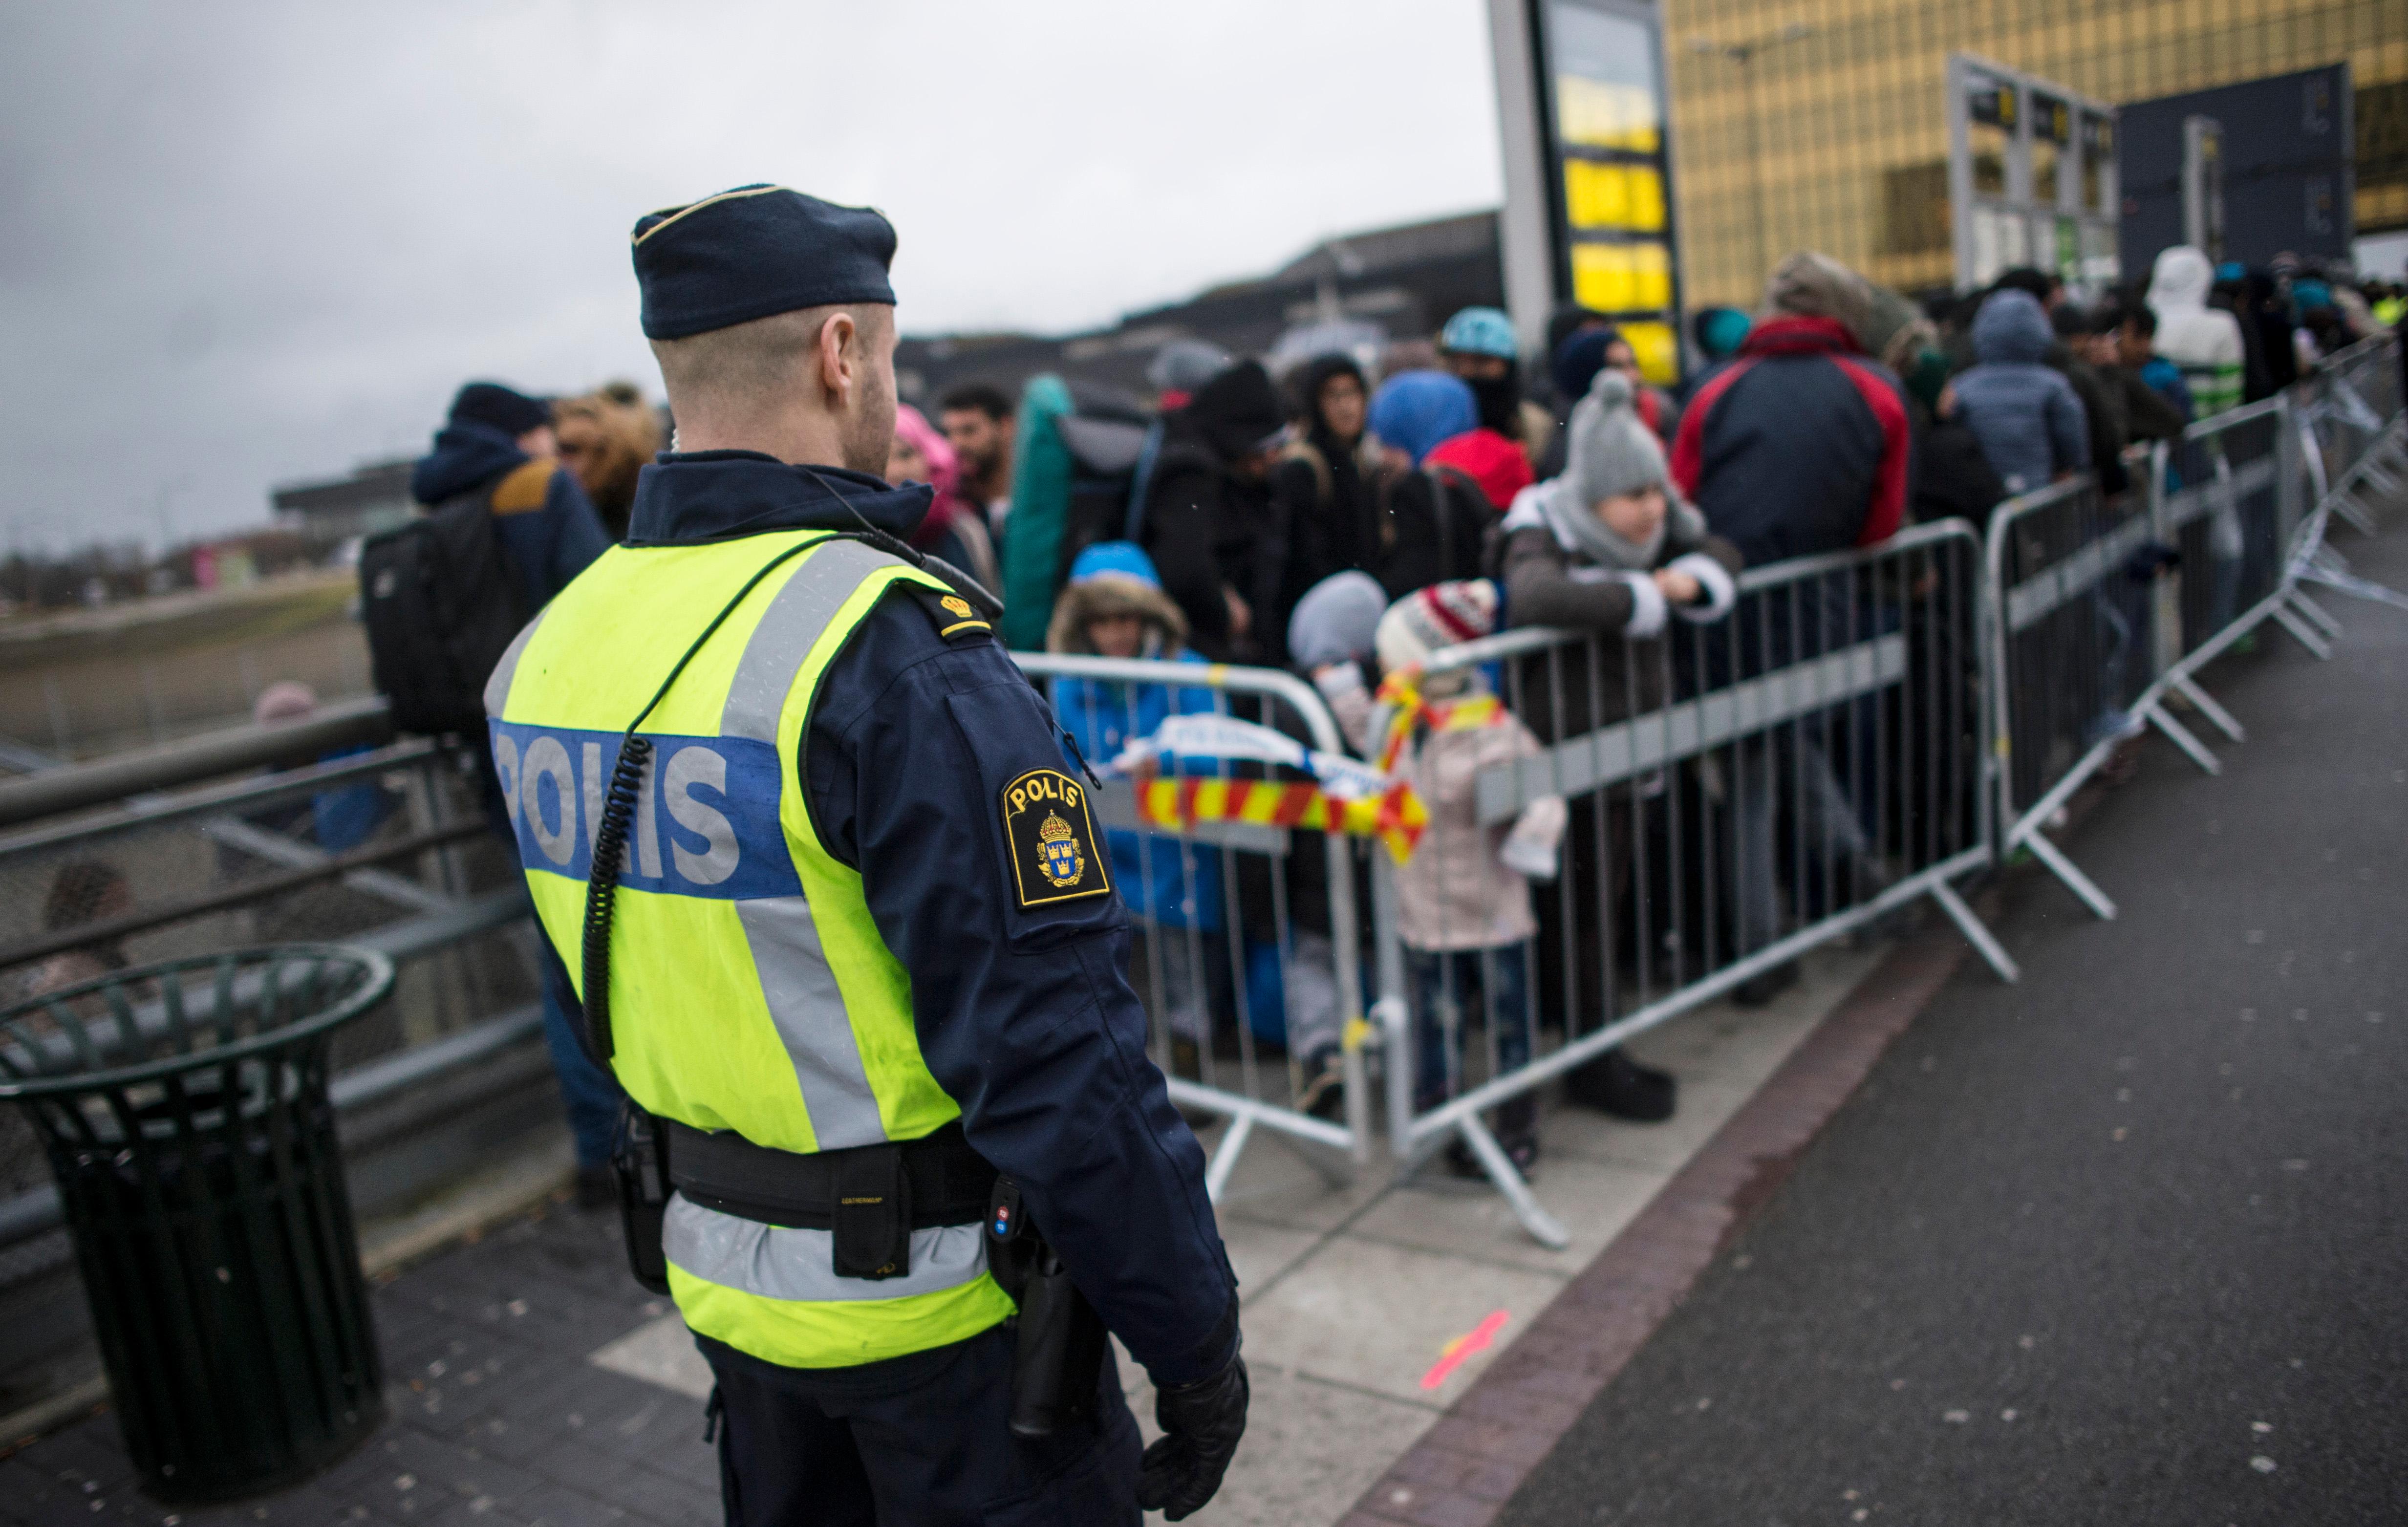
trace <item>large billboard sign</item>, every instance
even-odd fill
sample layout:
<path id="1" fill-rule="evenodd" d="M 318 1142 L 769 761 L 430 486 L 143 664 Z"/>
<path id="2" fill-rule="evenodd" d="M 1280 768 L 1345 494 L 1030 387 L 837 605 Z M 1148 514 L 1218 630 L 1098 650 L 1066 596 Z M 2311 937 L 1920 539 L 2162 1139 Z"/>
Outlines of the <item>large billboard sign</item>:
<path id="1" fill-rule="evenodd" d="M 2116 108 L 1972 54 L 1951 54 L 1946 75 L 1950 198 L 1957 286 L 1961 291 L 1986 287 L 2005 269 L 2030 265 L 2053 271 L 2071 288 L 2100 291 L 2118 278 L 2116 139 L 2119 132 Z"/>
<path id="2" fill-rule="evenodd" d="M 2125 106 L 2120 112 L 2121 240 L 2134 271 L 2146 271 L 2157 252 L 2177 242 L 2210 243 L 2214 258 L 2261 265 L 2280 252 L 2348 260 L 2354 242 L 2354 103 L 2349 64 L 2344 64 Z"/>
<path id="3" fill-rule="evenodd" d="M 1678 263 L 1660 22 L 1653 5 L 1632 0 L 1490 0 L 1507 180 L 1504 236 L 1508 301 L 1523 343 L 1535 350 L 1551 308 L 1567 300 L 1612 317 L 1626 335 L 1650 379 L 1670 383 L 1680 377 Z"/>

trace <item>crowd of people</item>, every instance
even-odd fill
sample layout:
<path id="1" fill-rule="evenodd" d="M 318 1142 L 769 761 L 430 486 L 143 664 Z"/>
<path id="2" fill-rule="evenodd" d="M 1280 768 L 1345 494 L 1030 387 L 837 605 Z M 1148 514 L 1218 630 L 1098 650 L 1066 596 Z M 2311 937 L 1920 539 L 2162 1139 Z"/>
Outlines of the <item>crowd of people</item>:
<path id="1" fill-rule="evenodd" d="M 1811 251 L 1772 271 L 1756 312 L 1710 307 L 1690 320 L 1695 367 L 1678 387 L 1651 385 L 1631 342 L 1607 317 L 1567 307 L 1550 323 L 1543 355 L 1528 364 L 1506 313 L 1478 307 L 1453 314 L 1430 341 L 1313 356 L 1282 373 L 1192 339 L 1167 346 L 1149 374 L 1158 392 L 1147 446 L 1124 486 L 1127 510 L 1096 539 L 1036 522 L 1060 512 L 1013 467 L 1022 432 L 1052 424 L 989 382 L 954 387 L 937 403 L 941 445 L 916 412 L 900 410 L 896 469 L 936 484 L 939 507 L 915 542 L 1000 588 L 1054 588 L 1044 645 L 1060 652 L 1289 668 L 1318 685 L 1358 754 L 1415 785 L 1431 817 L 1426 845 L 1399 871 L 1399 925 L 1419 1014 L 1421 1106 L 1440 1103 L 1465 1075 L 1440 1015 L 1481 1014 L 1497 1067 L 1519 1064 L 1539 1020 L 1585 1033 L 1612 1015 L 1567 1011 L 1594 998 L 1564 991 L 1561 967 L 1596 967 L 1607 932 L 1531 888 L 1565 872 L 1625 896 L 1629 814 L 1595 797 L 1538 802 L 1513 821 L 1477 825 L 1472 782 L 1480 768 L 1663 704 L 1660 663 L 1611 661 L 1528 688 L 1515 715 L 1476 667 L 1421 677 L 1434 651 L 1502 629 L 1542 625 L 1634 646 L 1729 614 L 1742 567 L 1880 544 L 1908 525 L 1960 516 L 1980 524 L 2013 495 L 2090 471 L 2111 496 L 2132 487 L 2136 445 L 2177 438 L 2193 421 L 2270 395 L 2330 352 L 2397 320 L 2401 293 L 2381 282 L 2344 282 L 2287 261 L 2246 270 L 2179 247 L 2160 255 L 2145 283 L 2082 296 L 2044 271 L 2011 269 L 1982 292 L 1914 302 Z M 1262 887 L 1225 887 L 1215 857 L 1124 828 L 1111 834 L 1118 880 L 1140 925 L 1137 957 L 1183 1056 L 1224 1031 L 1267 946 L 1284 949 L 1283 1018 L 1254 1032 L 1302 1057 L 1309 1102 L 1330 1103 L 1337 1026 L 1320 1012 L 1330 956 L 1306 947 L 1326 892 L 1316 854 L 1289 858 L 1285 929 L 1271 925 Z M 1779 821 L 1812 804 L 1815 834 L 1870 863 L 1864 811 L 1827 764 L 1761 745 L 1734 750 L 1729 948 L 1744 954 L 1784 933 Z M 1055 695 L 1082 753 L 1107 764 L 1168 717 L 1212 709 L 1209 690 L 1077 681 Z M 1571 1077 L 1573 1095 L 1629 1119 L 1662 1119 L 1674 1109 L 1673 1079 L 1614 1052 Z M 1534 1114 L 1511 1106 L 1495 1121 L 1507 1153 L 1526 1169 L 1537 1158 Z M 1767 1004 L 1797 978 L 1784 964 L 1741 984 L 1742 1003 Z M 1011 569 L 1033 549 L 1060 564 L 1051 582 Z"/>
<path id="2" fill-rule="evenodd" d="M 1811 251 L 1781 262 L 1754 313 L 1719 306 L 1691 315 L 1686 377 L 1659 387 L 1611 318 L 1567 306 L 1531 357 L 1500 309 L 1464 308 L 1428 338 L 1313 356 L 1280 373 L 1196 338 L 1171 341 L 1153 362 L 1140 450 L 1097 477 L 1057 436 L 1082 405 L 1056 378 L 1039 378 L 1023 398 L 988 380 L 952 387 L 929 412 L 898 405 L 886 478 L 931 484 L 934 505 L 909 541 L 991 590 L 1040 602 L 1023 630 L 1058 652 L 1285 667 L 1318 685 L 1357 752 L 1414 785 L 1431 816 L 1426 842 L 1400 872 L 1401 929 L 1420 1015 L 1422 1106 L 1462 1083 L 1455 1014 L 1483 1014 L 1494 1065 L 1516 1065 L 1528 1049 L 1525 1010 L 1580 1033 L 1606 1020 L 1562 973 L 1611 960 L 1595 917 L 1565 916 L 1566 897 L 1531 892 L 1558 875 L 1627 896 L 1630 812 L 1594 796 L 1534 804 L 1512 822 L 1478 825 L 1471 784 L 1480 768 L 1663 704 L 1660 663 L 1600 661 L 1504 705 L 1479 668 L 1422 675 L 1443 648 L 1510 627 L 1554 626 L 1644 651 L 1678 623 L 1722 621 L 1742 567 L 1877 544 L 1915 521 L 1986 518 L 2011 495 L 2090 471 L 2111 495 L 2129 489 L 2133 445 L 2178 437 L 2191 421 L 2272 394 L 2337 349 L 2400 321 L 2402 291 L 2286 262 L 2243 269 L 2180 247 L 2159 255 L 2146 283 L 2083 296 L 2042 270 L 2010 270 L 1983 291 L 1915 303 Z M 1308 1106 L 1334 1108 L 1340 1024 L 1321 856 L 1293 853 L 1272 867 L 1242 856 L 1226 884 L 1217 860 L 1170 837 L 1113 830 L 1114 876 L 1139 923 L 1134 957 L 1182 1058 L 1226 1044 L 1241 1006 L 1258 1040 L 1298 1058 Z M 669 421 L 629 383 L 546 401 L 485 382 L 463 388 L 415 486 L 430 507 L 480 494 L 531 609 L 628 531 L 638 472 L 671 441 Z M 1729 947 L 1743 953 L 1781 936 L 1777 821 L 1808 799 L 1853 843 L 1859 806 L 1815 764 L 1760 747 L 1732 759 Z M 1098 682 L 1056 687 L 1064 723 L 1086 758 L 1110 763 L 1169 718 L 1213 710 L 1211 690 Z M 600 1198 L 616 1089 L 577 1045 L 566 973 L 546 970 L 547 1007 L 590 1197 Z M 1674 1080 L 1615 1051 L 1570 1077 L 1572 1095 L 1631 1120 L 1670 1116 Z M 1500 1142 L 1525 1169 L 1536 1161 L 1535 1115 L 1511 1106 L 1496 1120 Z M 1796 978 L 1779 965 L 1737 989 L 1742 1003 L 1769 1003 Z"/>

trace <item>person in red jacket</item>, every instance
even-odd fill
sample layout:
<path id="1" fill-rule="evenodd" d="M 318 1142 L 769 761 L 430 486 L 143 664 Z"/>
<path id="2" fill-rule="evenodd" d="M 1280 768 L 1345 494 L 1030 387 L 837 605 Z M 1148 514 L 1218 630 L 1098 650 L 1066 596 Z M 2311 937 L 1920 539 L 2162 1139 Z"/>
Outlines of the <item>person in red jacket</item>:
<path id="1" fill-rule="evenodd" d="M 1870 293 L 1861 278 L 1826 256 L 1801 251 L 1784 260 L 1768 283 L 1764 312 L 1735 357 L 1709 373 L 1694 393 L 1674 438 L 1670 469 L 1680 491 L 1703 512 L 1711 528 L 1738 546 L 1750 565 L 1878 543 L 1896 533 L 1905 521 L 1912 440 L 1902 388 L 1897 377 L 1866 353 L 1859 337 L 1870 311 Z"/>
<path id="2" fill-rule="evenodd" d="M 1868 355 L 1861 338 L 1873 313 L 1870 289 L 1853 272 L 1819 253 L 1800 252 L 1784 259 L 1769 280 L 1763 313 L 1733 358 L 1706 376 L 1683 416 L 1670 458 L 1671 477 L 1715 533 L 1736 545 L 1750 565 L 1877 544 L 1904 523 L 1911 478 L 1912 436 L 1902 386 L 1893 373 Z M 1784 928 L 1778 837 L 1786 822 L 1854 892 L 1869 895 L 1887 882 L 1844 786 L 1813 735 L 1801 733 L 1786 750 L 1768 735 L 1742 739 L 1731 749 L 1733 823 L 1729 913 L 1736 949 L 1749 953 L 1776 941 Z M 1763 620 L 1763 639 L 1739 638 L 1740 671 L 1714 675 L 1723 683 L 1803 658 L 1845 640 L 1855 615 L 1810 585 L 1794 592 L 1773 618 L 1742 608 L 1740 624 Z M 1795 960 L 1762 970 L 1733 990 L 1742 1006 L 1763 1006 L 1799 978 Z"/>

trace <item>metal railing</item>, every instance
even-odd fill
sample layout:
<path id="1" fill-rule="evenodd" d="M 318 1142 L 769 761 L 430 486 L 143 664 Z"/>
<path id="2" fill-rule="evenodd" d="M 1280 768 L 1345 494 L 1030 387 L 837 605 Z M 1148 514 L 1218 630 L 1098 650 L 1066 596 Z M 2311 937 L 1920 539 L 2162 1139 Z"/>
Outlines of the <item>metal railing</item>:
<path id="1" fill-rule="evenodd" d="M 117 753 L 91 762 L 49 770 L 0 784 L 0 827 L 62 814 L 245 770 L 310 760 L 342 747 L 386 742 L 394 735 L 385 699 L 373 695 L 325 704 L 307 718 L 265 725 L 243 724 L 201 734 L 175 742 Z"/>
<path id="2" fill-rule="evenodd" d="M 337 939 L 379 949 L 408 966 L 394 1003 L 337 1042 L 337 1108 L 365 1117 L 541 1035 L 527 895 L 505 850 L 488 834 L 473 780 L 453 755 L 421 738 L 375 746 L 392 735 L 381 700 L 340 703 L 295 722 L 239 727 L 0 784 L 0 820 L 26 823 L 0 842 L 0 981 L 22 994 L 115 963 L 196 954 L 274 938 Z M 56 1192 L 45 1184 L 0 1199 L 0 1254 L 25 1246 L 59 1225 Z M 13 1112 L 0 1112 L 0 1168 L 20 1184 L 34 1177 L 35 1147 Z M 14 1256 L 0 1281 L 42 1269 L 46 1259 Z"/>
<path id="3" fill-rule="evenodd" d="M 1167 717 L 1202 715 L 1256 723 L 1325 756 L 1344 754 L 1345 741 L 1319 693 L 1283 671 L 1179 662 L 1013 652 L 1023 669 L 1041 681 L 1100 782 L 1095 797 L 1118 890 L 1135 930 L 1129 975 L 1149 1017 L 1149 1048 L 1178 1106 L 1228 1121 L 1208 1166 L 1207 1192 L 1216 1203 L 1256 1129 L 1368 1161 L 1371 1130 L 1364 1043 L 1376 1033 L 1365 1020 L 1362 973 L 1367 930 L 1358 910 L 1368 840 L 1297 824 L 1315 788 L 1304 768 L 1168 751 L 1134 772 L 1114 766 L 1125 744 L 1154 735 Z M 1306 1151 L 1306 1159 L 1336 1177 L 1326 1156 Z"/>
<path id="4" fill-rule="evenodd" d="M 2116 905 L 2045 833 L 2066 802 L 2143 725 L 2154 726 L 2207 774 L 2219 772 L 2217 757 L 2174 713 L 2186 706 L 2235 743 L 2244 729 L 2198 681 L 2199 671 L 2272 621 L 2321 659 L 2341 627 L 2301 590 L 2303 580 L 2388 595 L 2349 577 L 2324 535 L 2336 515 L 2372 530 L 2371 513 L 2353 495 L 2395 491 L 2401 435 L 2397 339 L 2380 338 L 2352 348 L 2281 395 L 2201 421 L 2151 452 L 2142 492 L 2121 505 L 2105 500 L 2090 477 L 2054 485 L 2003 504 L 1990 521 L 1986 548 L 2000 858 L 2028 850 L 2100 918 L 2114 918 Z"/>
<path id="5" fill-rule="evenodd" d="M 2006 980 L 2017 967 L 1964 902 L 1953 883 L 1992 861 L 1981 758 L 1984 697 L 1979 544 L 1970 525 L 1951 521 L 1912 529 L 1876 549 L 1789 561 L 1742 573 L 1727 614 L 1643 641 L 1534 629 L 1445 649 L 1425 669 L 1422 684 L 1485 674 L 1525 735 L 1507 745 L 1519 755 L 1445 784 L 1455 716 L 1421 729 L 1419 769 L 1440 769 L 1428 834 L 1381 900 L 1380 964 L 1393 1149 L 1408 1163 L 1458 1137 L 1535 1239 L 1556 1248 L 1569 1243 L 1481 1116 L 1601 1059 L 1627 1039 L 1758 978 L 1775 978 L 1799 956 L 1929 897 Z M 1431 912 L 1448 884 L 1489 876 L 1497 834 L 1558 808 L 1567 826 L 1554 883 L 1538 885 L 1536 927 L 1523 937 L 1511 917 L 1455 926 Z M 1467 1013 L 1484 1013 L 1483 1054 L 1464 1054 Z"/>

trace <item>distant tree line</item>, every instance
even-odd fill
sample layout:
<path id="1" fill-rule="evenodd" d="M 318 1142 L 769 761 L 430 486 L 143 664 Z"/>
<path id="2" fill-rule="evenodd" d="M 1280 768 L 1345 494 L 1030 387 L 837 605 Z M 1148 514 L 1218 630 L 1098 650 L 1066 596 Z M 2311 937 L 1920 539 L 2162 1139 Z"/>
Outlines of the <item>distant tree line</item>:
<path id="1" fill-rule="evenodd" d="M 247 556 L 251 574 L 266 578 L 318 560 L 322 552 L 294 531 L 274 529 L 173 548 L 164 557 L 152 554 L 140 542 L 96 543 L 62 554 L 14 552 L 0 562 L 0 602 L 18 609 L 57 608 L 90 603 L 109 603 L 199 586 L 195 563 L 217 563 L 222 579 L 231 559 Z"/>

